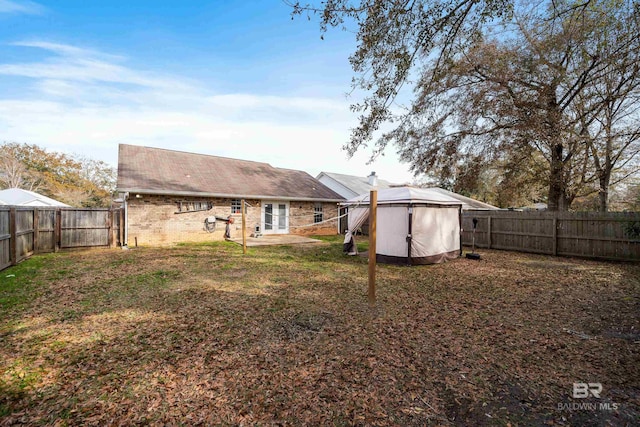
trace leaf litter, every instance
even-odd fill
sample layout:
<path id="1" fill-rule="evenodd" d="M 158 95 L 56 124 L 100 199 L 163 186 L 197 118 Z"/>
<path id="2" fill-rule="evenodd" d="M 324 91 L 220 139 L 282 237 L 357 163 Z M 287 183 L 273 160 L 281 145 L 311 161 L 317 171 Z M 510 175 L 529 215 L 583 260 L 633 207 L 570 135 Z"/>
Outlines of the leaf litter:
<path id="1" fill-rule="evenodd" d="M 486 250 L 481 261 L 461 259 L 441 265 L 415 267 L 377 266 L 377 308 L 372 311 L 367 304 L 367 260 L 343 256 L 338 240 L 319 247 L 252 249 L 245 257 L 237 247 L 226 243 L 118 251 L 80 251 L 52 254 L 30 280 L 34 291 L 32 300 L 0 314 L 0 425 L 129 425 L 133 424 L 326 425 L 632 425 L 640 415 L 640 347 L 637 340 L 640 323 L 640 266 Z M 617 410 L 591 411 L 562 411 L 559 405 L 573 402 L 571 395 L 574 382 L 601 382 L 605 401 L 617 404 Z"/>

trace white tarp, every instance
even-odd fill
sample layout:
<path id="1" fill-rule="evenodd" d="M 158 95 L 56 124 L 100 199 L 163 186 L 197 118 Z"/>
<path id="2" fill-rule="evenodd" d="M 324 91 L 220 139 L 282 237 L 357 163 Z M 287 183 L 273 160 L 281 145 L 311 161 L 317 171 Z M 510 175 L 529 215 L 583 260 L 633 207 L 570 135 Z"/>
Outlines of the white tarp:
<path id="1" fill-rule="evenodd" d="M 382 206 L 377 209 L 376 250 L 377 253 L 391 256 L 406 257 L 408 256 L 407 234 L 408 230 L 408 208 L 404 207 Z"/>
<path id="2" fill-rule="evenodd" d="M 417 207 L 413 210 L 412 238 L 411 257 L 428 257 L 453 252 L 460 249 L 460 235 L 459 212 L 458 208 L 439 208 Z"/>
<path id="3" fill-rule="evenodd" d="M 345 235 L 344 245 L 349 244 L 352 242 L 353 250 L 348 253 L 351 255 L 357 254 L 357 246 L 354 237 L 355 232 L 362 226 L 368 217 L 369 213 L 369 206 L 363 207 L 349 208 L 348 217 L 348 229 Z"/>

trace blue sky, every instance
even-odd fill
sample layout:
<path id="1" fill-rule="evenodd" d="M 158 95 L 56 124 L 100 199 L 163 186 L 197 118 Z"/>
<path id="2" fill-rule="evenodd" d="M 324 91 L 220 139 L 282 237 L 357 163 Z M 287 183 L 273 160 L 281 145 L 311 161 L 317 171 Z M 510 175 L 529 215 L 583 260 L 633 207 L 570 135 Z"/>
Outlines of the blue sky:
<path id="1" fill-rule="evenodd" d="M 355 35 L 349 32 L 331 31 L 321 40 L 317 23 L 300 16 L 292 21 L 289 7 L 279 0 L 251 1 L 53 1 L 0 0 L 0 141 L 34 143 L 48 149 L 100 159 L 116 166 L 118 142 L 270 162 L 273 166 L 305 170 L 315 176 L 320 170 L 366 176 L 374 169 L 381 178 L 396 182 L 411 181 L 407 166 L 398 162 L 393 148 L 372 165 L 366 165 L 370 153 L 364 149 L 349 161 L 341 148 L 348 139 L 350 129 L 356 125 L 356 117 L 348 108 L 353 99 L 346 97 L 352 76 L 348 58 L 355 46 Z"/>

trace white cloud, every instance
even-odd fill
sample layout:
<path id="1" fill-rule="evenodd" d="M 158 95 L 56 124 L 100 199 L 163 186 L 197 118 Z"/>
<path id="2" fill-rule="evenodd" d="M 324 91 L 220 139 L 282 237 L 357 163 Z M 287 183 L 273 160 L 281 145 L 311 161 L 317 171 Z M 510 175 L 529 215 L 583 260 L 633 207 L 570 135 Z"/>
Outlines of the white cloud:
<path id="1" fill-rule="evenodd" d="M 26 63 L 0 64 L 0 75 L 4 75 L 63 81 L 73 81 L 83 84 L 108 83 L 133 85 L 164 90 L 168 89 L 181 92 L 197 90 L 192 84 L 178 79 L 166 77 L 150 70 L 134 70 L 118 63 L 127 59 L 121 56 L 106 54 L 96 50 L 69 45 L 35 40 L 37 41 L 24 41 L 12 43 L 13 46 L 18 46 L 39 49 L 54 54 L 40 61 Z"/>
<path id="2" fill-rule="evenodd" d="M 43 6 L 37 3 L 30 1 L 0 0 L 0 13 L 10 13 L 33 14 L 40 14 L 44 13 L 45 9 Z"/>
<path id="3" fill-rule="evenodd" d="M 11 43 L 11 45 L 16 46 L 29 47 L 38 48 L 54 52 L 58 54 L 66 56 L 85 57 L 101 57 L 116 60 L 124 60 L 125 58 L 121 56 L 104 53 L 96 50 L 83 48 L 76 46 L 69 45 L 38 40 L 26 41 L 27 40 Z"/>
<path id="4" fill-rule="evenodd" d="M 53 56 L 31 63 L 0 63 L 0 78 L 27 77 L 32 83 L 29 98 L 7 99 L 0 96 L 0 132 L 4 140 L 39 144 L 52 150 L 79 154 L 117 164 L 117 143 L 135 144 L 269 162 L 274 166 L 305 170 L 314 175 L 324 170 L 366 176 L 373 169 L 384 179 L 403 183 L 411 178 L 406 166 L 398 164 L 394 155 L 382 158 L 373 165 L 366 165 L 370 153 L 362 152 L 349 162 L 341 148 L 349 136 L 349 128 L 355 122 L 347 102 L 340 98 L 270 96 L 248 93 L 214 93 L 202 84 L 177 77 L 126 67 L 126 58 L 106 55 L 94 50 L 46 42 L 22 42 L 17 45 L 44 50 Z"/>

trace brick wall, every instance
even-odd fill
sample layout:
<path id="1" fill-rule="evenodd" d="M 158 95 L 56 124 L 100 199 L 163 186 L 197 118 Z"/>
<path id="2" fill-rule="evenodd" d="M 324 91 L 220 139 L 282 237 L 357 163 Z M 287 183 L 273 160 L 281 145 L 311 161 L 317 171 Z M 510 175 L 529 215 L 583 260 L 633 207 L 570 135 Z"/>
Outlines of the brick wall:
<path id="1" fill-rule="evenodd" d="M 205 219 L 210 216 L 227 217 L 231 214 L 231 199 L 213 198 L 196 198 L 168 196 L 142 195 L 141 199 L 133 195 L 128 201 L 128 244 L 131 248 L 136 244 L 143 246 L 168 245 L 180 242 L 204 242 L 224 239 L 225 222 L 218 220 L 212 232 L 205 230 Z M 337 233 L 337 220 L 325 223 L 303 227 L 298 226 L 313 224 L 314 202 L 289 202 L 290 210 L 290 233 L 302 235 L 325 235 Z M 261 222 L 261 200 L 248 200 L 246 220 L 247 233 L 248 237 Z M 232 214 L 235 223 L 231 225 L 231 234 L 233 238 L 242 237 L 241 222 L 242 214 Z M 213 208 L 203 211 L 185 211 L 178 213 L 181 201 L 184 209 L 196 203 L 211 203 Z M 337 216 L 337 207 L 335 203 L 323 203 L 323 213 L 325 219 Z"/>
<path id="2" fill-rule="evenodd" d="M 338 223 L 337 219 L 317 224 L 314 224 L 314 212 L 315 202 L 291 202 L 290 204 L 290 233 L 300 235 L 329 235 L 338 234 Z M 322 203 L 323 207 L 323 220 L 327 220 L 338 216 L 338 208 L 336 203 Z"/>

